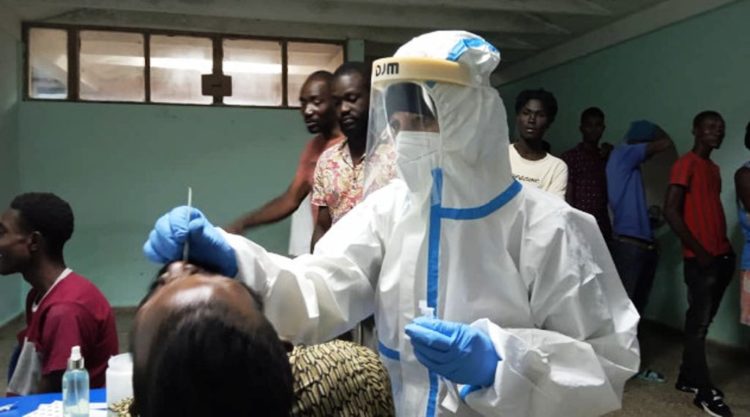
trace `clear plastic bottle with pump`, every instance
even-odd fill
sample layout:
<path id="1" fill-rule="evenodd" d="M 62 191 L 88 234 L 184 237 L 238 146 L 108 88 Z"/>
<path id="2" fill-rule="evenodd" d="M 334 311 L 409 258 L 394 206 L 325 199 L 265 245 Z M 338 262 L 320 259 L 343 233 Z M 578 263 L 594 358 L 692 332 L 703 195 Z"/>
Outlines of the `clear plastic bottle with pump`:
<path id="1" fill-rule="evenodd" d="M 89 376 L 87 371 L 84 366 L 84 360 L 80 352 L 80 346 L 74 346 L 71 350 L 71 355 L 68 361 L 67 369 L 63 375 L 62 381 L 63 399 L 63 417 L 88 417 L 89 413 Z"/>

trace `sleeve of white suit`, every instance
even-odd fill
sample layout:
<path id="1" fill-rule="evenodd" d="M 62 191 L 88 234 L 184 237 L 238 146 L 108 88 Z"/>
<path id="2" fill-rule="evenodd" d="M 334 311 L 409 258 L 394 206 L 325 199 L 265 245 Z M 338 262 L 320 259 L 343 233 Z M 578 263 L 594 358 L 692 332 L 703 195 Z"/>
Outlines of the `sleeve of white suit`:
<path id="1" fill-rule="evenodd" d="M 523 329 L 503 328 L 485 318 L 472 323 L 489 334 L 501 359 L 497 366 L 494 386 L 475 390 L 470 387 L 459 387 L 468 406 L 487 416 L 599 416 L 620 408 L 624 384 L 638 369 L 640 360 L 636 329 L 639 317 L 622 286 L 597 225 L 591 216 L 572 210 L 567 210 L 545 219 L 535 226 L 547 229 L 542 233 L 525 236 L 520 266 L 528 279 L 530 294 L 530 308 L 537 328 Z"/>
<path id="2" fill-rule="evenodd" d="M 382 240 L 375 226 L 379 218 L 373 214 L 373 208 L 366 200 L 351 211 L 332 227 L 316 245 L 315 256 L 303 255 L 293 259 L 267 252 L 264 248 L 241 236 L 224 234 L 236 253 L 239 269 L 237 278 L 245 282 L 262 296 L 265 303 L 264 312 L 282 338 L 298 343 L 313 344 L 328 340 L 350 329 L 374 312 L 374 289 L 382 260 Z"/>

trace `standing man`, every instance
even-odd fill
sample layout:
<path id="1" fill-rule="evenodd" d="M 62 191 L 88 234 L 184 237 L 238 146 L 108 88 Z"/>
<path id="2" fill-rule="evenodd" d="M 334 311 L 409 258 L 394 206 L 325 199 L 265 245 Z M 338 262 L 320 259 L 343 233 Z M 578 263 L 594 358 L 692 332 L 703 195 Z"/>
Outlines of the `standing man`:
<path id="1" fill-rule="evenodd" d="M 582 142 L 573 148 L 562 154 L 562 160 L 566 163 L 568 170 L 568 182 L 566 192 L 566 201 L 572 206 L 594 216 L 605 240 L 609 241 L 611 237 L 611 225 L 608 211 L 606 165 L 607 159 L 612 148 L 610 144 L 606 143 L 599 146 L 599 142 L 605 129 L 604 114 L 602 110 L 596 107 L 590 107 L 582 112 L 579 129 L 582 135 Z"/>
<path id="2" fill-rule="evenodd" d="M 742 281 L 740 287 L 741 296 L 740 300 L 741 306 L 741 323 L 750 326 L 750 216 L 747 209 L 750 208 L 750 161 L 748 161 L 735 173 L 735 184 L 738 203 L 738 219 L 745 237 L 745 241 L 742 252 L 741 265 L 742 272 L 741 277 Z M 747 124 L 745 135 L 745 147 L 750 150 L 750 123 Z"/>
<path id="3" fill-rule="evenodd" d="M 674 145 L 663 129 L 648 121 L 642 120 L 632 122 L 622 143 L 612 150 L 606 166 L 607 185 L 609 204 L 613 213 L 613 236 L 610 246 L 613 259 L 624 287 L 639 313 L 643 317 L 654 279 L 658 262 L 658 252 L 649 216 L 641 170 L 641 165 L 655 154 L 665 151 Z M 644 367 L 636 376 L 647 381 L 664 382 L 663 374 Z"/>
<path id="4" fill-rule="evenodd" d="M 721 189 L 720 167 L 710 160 L 710 154 L 721 146 L 725 133 L 725 124 L 721 115 L 714 111 L 704 111 L 695 116 L 693 123 L 694 146 L 691 151 L 680 158 L 673 166 L 665 203 L 665 218 L 683 244 L 684 272 L 688 293 L 688 307 L 685 320 L 685 344 L 680 372 L 676 386 L 678 390 L 695 393 L 694 404 L 711 415 L 725 417 L 734 415 L 724 402 L 723 393 L 713 385 L 709 373 L 705 349 L 705 339 L 710 325 L 718 309 L 725 290 L 733 276 L 735 265 L 735 255 L 727 237 L 725 217 L 720 197 Z"/>
<path id="5" fill-rule="evenodd" d="M 355 62 L 343 63 L 335 72 L 332 88 L 338 122 L 346 139 L 341 143 L 326 150 L 320 157 L 315 170 L 312 197 L 312 204 L 318 208 L 318 215 L 310 245 L 311 252 L 317 242 L 335 222 L 352 209 L 363 198 L 365 157 L 368 129 L 370 94 L 370 68 L 363 63 Z"/>
<path id="6" fill-rule="evenodd" d="M 0 275 L 20 273 L 31 286 L 26 301 L 26 328 L 18 334 L 18 354 L 11 364 L 8 395 L 21 395 L 60 391 L 62 378 L 73 346 L 80 346 L 90 378 L 91 388 L 103 388 L 108 359 L 118 353 L 118 341 L 113 312 L 105 297 L 91 282 L 67 268 L 63 254 L 63 247 L 74 231 L 74 216 L 68 203 L 51 193 L 30 193 L 17 196 L 0 217 Z"/>
<path id="7" fill-rule="evenodd" d="M 525 184 L 536 187 L 554 194 L 564 200 L 568 181 L 568 169 L 564 161 L 551 155 L 545 147 L 544 135 L 555 119 L 558 109 L 557 102 L 553 94 L 543 89 L 536 90 L 524 90 L 517 97 L 515 106 L 516 114 L 516 126 L 519 140 L 510 146 L 509 154 L 511 167 L 514 178 Z"/>
<path id="8" fill-rule="evenodd" d="M 331 94 L 332 73 L 325 71 L 317 71 L 309 76 L 300 90 L 300 110 L 308 131 L 316 136 L 309 140 L 301 154 L 296 173 L 290 185 L 284 192 L 261 207 L 236 220 L 227 227 L 228 232 L 239 234 L 250 228 L 282 220 L 301 207 L 293 216 L 290 237 L 289 254 L 298 255 L 309 252 L 309 244 L 318 210 L 316 205 L 308 203 L 313 184 L 313 173 L 320 155 L 328 148 L 339 143 L 344 139 L 337 123 L 335 102 Z"/>
<path id="9" fill-rule="evenodd" d="M 369 66 L 358 62 L 343 63 L 335 72 L 332 88 L 338 122 L 347 140 L 326 150 L 320 157 L 315 169 L 312 196 L 312 204 L 318 208 L 318 214 L 310 244 L 310 253 L 314 250 L 315 244 L 330 228 L 336 222 L 364 198 L 364 174 L 369 118 L 370 90 L 371 74 Z M 351 337 L 357 342 L 374 348 L 376 344 L 373 335 L 374 323 L 370 317 L 354 330 Z M 392 176 L 392 172 L 382 174 Z"/>

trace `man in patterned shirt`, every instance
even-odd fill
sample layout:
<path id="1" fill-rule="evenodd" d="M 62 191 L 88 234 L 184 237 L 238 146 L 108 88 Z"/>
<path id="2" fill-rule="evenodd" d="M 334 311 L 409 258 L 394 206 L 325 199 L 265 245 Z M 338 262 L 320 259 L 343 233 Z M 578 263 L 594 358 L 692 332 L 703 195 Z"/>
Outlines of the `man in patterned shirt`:
<path id="1" fill-rule="evenodd" d="M 350 62 L 341 65 L 334 74 L 332 93 L 335 102 L 339 125 L 346 138 L 340 145 L 333 146 L 321 154 L 315 169 L 312 194 L 312 204 L 318 207 L 318 214 L 311 242 L 311 252 L 314 248 L 315 244 L 327 231 L 331 226 L 363 199 L 365 158 L 390 158 L 388 154 L 365 155 L 368 130 L 370 94 L 370 68 L 362 63 Z M 390 169 L 383 169 L 378 182 L 384 183 L 395 174 L 395 166 Z"/>
<path id="2" fill-rule="evenodd" d="M 341 144 L 330 148 L 321 155 L 315 169 L 312 194 L 312 204 L 318 207 L 318 214 L 311 242 L 311 252 L 318 239 L 339 219 L 361 200 L 364 176 L 364 162 L 369 115 L 370 87 L 370 70 L 365 64 L 349 62 L 341 65 L 335 72 L 332 90 L 340 127 L 346 138 Z"/>

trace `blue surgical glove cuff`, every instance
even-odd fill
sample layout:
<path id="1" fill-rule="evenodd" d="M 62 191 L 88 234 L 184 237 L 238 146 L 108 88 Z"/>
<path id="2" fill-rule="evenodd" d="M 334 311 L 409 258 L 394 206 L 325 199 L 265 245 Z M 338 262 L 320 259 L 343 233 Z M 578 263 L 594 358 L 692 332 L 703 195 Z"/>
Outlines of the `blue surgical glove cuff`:
<path id="1" fill-rule="evenodd" d="M 484 387 L 476 385 L 464 385 L 460 390 L 459 395 L 462 401 L 466 402 L 466 397 L 470 394 L 474 392 L 484 388 Z"/>

